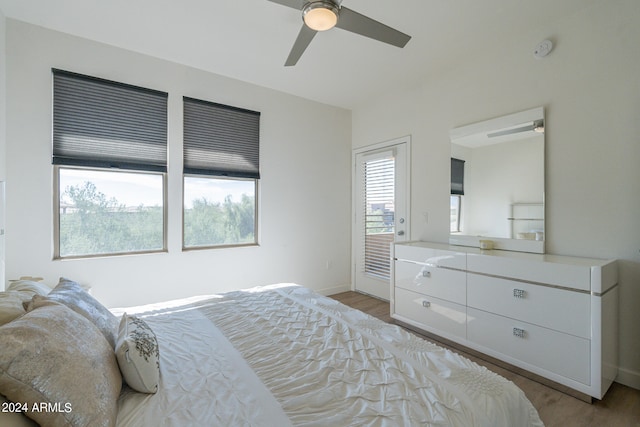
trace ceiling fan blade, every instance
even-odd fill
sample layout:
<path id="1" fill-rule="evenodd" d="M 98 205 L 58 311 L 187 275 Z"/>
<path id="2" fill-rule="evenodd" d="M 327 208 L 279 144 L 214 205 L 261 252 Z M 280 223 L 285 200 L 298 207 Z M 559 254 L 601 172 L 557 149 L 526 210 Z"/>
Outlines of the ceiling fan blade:
<path id="1" fill-rule="evenodd" d="M 374 39 L 386 43 L 402 48 L 406 45 L 411 38 L 410 36 L 368 17 L 345 7 L 341 7 L 338 21 L 336 27 Z"/>
<path id="2" fill-rule="evenodd" d="M 276 3 L 293 8 L 300 10 L 302 9 L 303 4 L 302 0 L 268 0 L 275 3 Z"/>
<path id="3" fill-rule="evenodd" d="M 290 52 L 290 53 L 285 63 L 285 66 L 294 66 L 298 61 L 316 34 L 317 32 L 304 25 L 302 27 Z"/>
<path id="4" fill-rule="evenodd" d="M 492 133 L 488 133 L 486 137 L 491 138 L 519 133 L 533 131 L 536 129 L 536 125 L 534 122 L 533 124 L 504 130 L 498 131 Z"/>

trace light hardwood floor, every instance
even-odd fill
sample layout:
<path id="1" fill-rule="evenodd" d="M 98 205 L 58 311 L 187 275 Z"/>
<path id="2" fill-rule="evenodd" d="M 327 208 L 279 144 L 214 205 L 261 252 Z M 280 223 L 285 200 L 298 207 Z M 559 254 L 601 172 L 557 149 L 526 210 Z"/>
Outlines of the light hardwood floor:
<path id="1" fill-rule="evenodd" d="M 484 360 L 463 351 L 453 348 L 442 342 L 437 343 L 450 348 L 510 380 L 521 388 L 538 411 L 540 417 L 547 427 L 640 427 L 640 391 L 617 383 L 613 384 L 602 400 L 597 400 L 590 404 L 520 375 L 513 371 Z M 345 292 L 330 296 L 347 305 L 367 313 L 384 321 L 393 323 L 389 313 L 389 303 L 372 297 L 354 292 Z M 424 337 L 432 341 L 437 341 L 432 338 Z"/>

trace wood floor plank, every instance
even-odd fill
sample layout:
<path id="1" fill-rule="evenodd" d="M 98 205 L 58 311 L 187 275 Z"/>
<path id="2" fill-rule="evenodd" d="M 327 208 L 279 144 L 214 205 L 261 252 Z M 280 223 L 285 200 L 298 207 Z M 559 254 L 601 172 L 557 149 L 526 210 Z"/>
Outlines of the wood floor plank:
<path id="1" fill-rule="evenodd" d="M 614 382 L 609 390 L 602 400 L 597 400 L 590 404 L 555 389 L 523 376 L 512 370 L 502 367 L 473 355 L 449 346 L 439 340 L 437 343 L 461 354 L 477 363 L 486 367 L 513 382 L 522 389 L 538 411 L 540 417 L 547 427 L 640 427 L 640 391 Z M 390 316 L 389 303 L 357 292 L 344 292 L 330 296 L 344 304 L 367 313 L 386 322 L 394 323 Z M 432 341 L 438 341 L 432 338 L 424 337 Z"/>

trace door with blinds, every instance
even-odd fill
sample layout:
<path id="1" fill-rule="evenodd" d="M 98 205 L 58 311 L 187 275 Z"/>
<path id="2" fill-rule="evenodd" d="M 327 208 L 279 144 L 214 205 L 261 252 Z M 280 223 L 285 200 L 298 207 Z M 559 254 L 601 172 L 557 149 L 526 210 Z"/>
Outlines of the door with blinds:
<path id="1" fill-rule="evenodd" d="M 390 300 L 390 276 L 391 270 L 390 249 L 391 243 L 406 240 L 409 234 L 408 181 L 407 140 L 403 139 L 380 146 L 370 150 L 355 153 L 354 194 L 355 211 L 354 244 L 354 285 L 356 290 L 387 300 Z"/>

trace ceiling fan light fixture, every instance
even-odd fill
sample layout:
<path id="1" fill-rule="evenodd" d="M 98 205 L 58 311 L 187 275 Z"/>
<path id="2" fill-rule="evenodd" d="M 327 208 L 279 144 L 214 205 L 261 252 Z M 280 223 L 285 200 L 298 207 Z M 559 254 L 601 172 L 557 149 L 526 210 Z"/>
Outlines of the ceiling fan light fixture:
<path id="1" fill-rule="evenodd" d="M 539 121 L 535 121 L 533 125 L 534 127 L 534 132 L 540 133 L 544 133 L 545 130 L 544 125 L 544 121 L 542 120 L 537 120 Z"/>
<path id="2" fill-rule="evenodd" d="M 339 10 L 335 3 L 328 1 L 311 1 L 304 5 L 303 12 L 303 21 L 308 27 L 316 31 L 325 31 L 334 27 L 337 23 Z"/>

